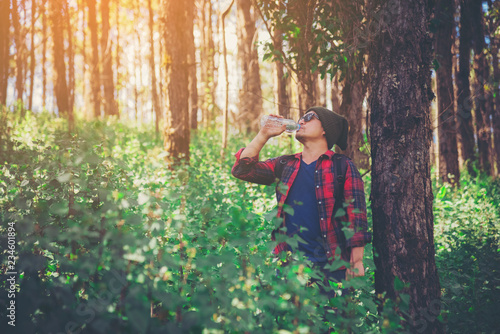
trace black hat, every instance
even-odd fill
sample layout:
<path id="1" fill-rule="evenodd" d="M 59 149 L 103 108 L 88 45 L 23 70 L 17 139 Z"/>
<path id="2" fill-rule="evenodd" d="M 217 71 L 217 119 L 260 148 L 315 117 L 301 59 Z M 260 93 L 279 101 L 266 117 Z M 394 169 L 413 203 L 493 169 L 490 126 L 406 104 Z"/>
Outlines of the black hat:
<path id="1" fill-rule="evenodd" d="M 332 149 L 333 145 L 336 144 L 343 150 L 347 149 L 347 144 L 348 132 L 349 128 L 347 120 L 342 116 L 334 112 L 323 107 L 316 106 L 308 109 L 306 113 L 310 111 L 314 111 L 318 116 L 320 121 L 325 132 L 328 148 Z"/>

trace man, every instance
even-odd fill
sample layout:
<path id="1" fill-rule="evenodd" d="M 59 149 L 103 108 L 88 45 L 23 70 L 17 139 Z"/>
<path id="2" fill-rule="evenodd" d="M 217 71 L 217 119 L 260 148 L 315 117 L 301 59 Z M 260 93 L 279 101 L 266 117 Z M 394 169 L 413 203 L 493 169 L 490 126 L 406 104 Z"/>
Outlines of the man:
<path id="1" fill-rule="evenodd" d="M 345 151 L 347 144 L 348 123 L 345 118 L 325 108 L 312 106 L 299 121 L 300 127 L 295 136 L 303 146 L 303 151 L 285 159 L 281 157 L 271 159 L 261 162 L 257 161 L 259 153 L 269 138 L 280 135 L 286 127 L 267 123 L 247 147 L 239 150 L 236 155 L 236 161 L 232 169 L 233 176 L 246 181 L 262 184 L 272 184 L 278 175 L 288 189 L 282 194 L 276 186 L 276 193 L 278 204 L 278 217 L 284 217 L 282 227 L 286 227 L 286 232 L 279 228 L 278 233 L 285 233 L 290 236 L 298 234 L 306 243 L 299 243 L 299 250 L 303 251 L 310 261 L 327 275 L 327 279 L 338 281 L 351 277 L 364 275 L 363 259 L 364 247 L 371 239 L 371 234 L 367 232 L 366 209 L 363 181 L 358 171 L 350 159 L 345 159 L 346 171 L 344 187 L 345 211 L 345 216 L 335 218 L 334 208 L 343 207 L 335 205 L 334 182 L 335 175 L 334 160 L 335 153 L 331 150 L 335 144 Z M 323 269 L 325 265 L 339 258 L 350 263 L 350 269 L 343 266 L 333 272 Z M 285 241 L 277 245 L 274 251 L 275 255 L 282 251 L 292 250 Z M 290 215 L 282 208 L 287 205 L 292 206 L 294 214 Z M 347 225 L 353 237 L 346 238 L 343 228 Z M 337 246 L 340 250 L 340 254 L 336 254 Z"/>

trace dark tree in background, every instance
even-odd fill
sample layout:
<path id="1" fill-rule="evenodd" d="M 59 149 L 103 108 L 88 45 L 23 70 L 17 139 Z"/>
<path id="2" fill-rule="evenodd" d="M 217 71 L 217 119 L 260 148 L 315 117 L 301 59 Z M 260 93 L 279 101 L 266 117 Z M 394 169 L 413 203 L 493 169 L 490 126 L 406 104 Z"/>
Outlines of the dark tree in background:
<path id="1" fill-rule="evenodd" d="M 490 112 L 487 110 L 485 88 L 489 80 L 489 66 L 487 63 L 485 51 L 484 25 L 483 16 L 482 1 L 475 0 L 471 2 L 470 8 L 471 10 L 474 58 L 474 81 L 473 86 L 475 119 L 477 139 L 479 163 L 481 168 L 487 175 L 491 175 L 490 147 L 491 145 L 491 137 L 489 116 Z"/>
<path id="2" fill-rule="evenodd" d="M 424 0 L 391 0 L 382 5 L 378 12 L 384 19 L 380 33 L 376 35 L 369 51 L 370 63 L 371 94 L 369 100 L 371 112 L 372 176 L 371 204 L 373 217 L 375 276 L 376 293 L 387 292 L 388 298 L 396 298 L 401 292 L 410 294 L 408 326 L 426 333 L 442 333 L 442 325 L 437 318 L 440 312 L 440 286 L 435 263 L 433 223 L 433 197 L 430 173 L 430 160 L 429 151 L 432 132 L 430 118 L 430 103 L 433 97 L 431 89 L 431 56 L 432 42 L 429 31 L 430 3 Z M 410 285 L 400 291 L 395 288 L 395 277 Z M 426 310 L 427 318 L 422 318 L 421 310 Z"/>
<path id="3" fill-rule="evenodd" d="M 114 86 L 114 79 L 112 65 L 112 44 L 109 36 L 110 24 L 109 20 L 110 12 L 109 3 L 110 5 L 110 0 L 101 0 L 102 31 L 101 40 L 101 62 L 103 67 L 102 74 L 102 82 L 104 90 L 104 107 L 105 115 L 110 116 L 119 116 L 117 106 L 114 95 L 115 91 Z"/>
<path id="4" fill-rule="evenodd" d="M 438 0 L 436 5 L 435 16 L 435 25 L 434 29 L 435 33 L 434 45 L 437 64 L 436 74 L 437 88 L 438 118 L 439 154 L 439 174 L 442 180 L 446 182 L 459 181 L 460 175 L 458 160 L 458 154 L 454 100 L 454 90 L 452 76 L 452 57 L 453 29 L 455 29 L 454 18 L 454 0 Z M 454 178 L 448 178 L 450 173 Z"/>
<path id="5" fill-rule="evenodd" d="M 261 81 L 259 69 L 259 61 L 255 42 L 257 41 L 256 14 L 253 10 L 251 1 L 247 0 L 237 0 L 237 22 L 238 44 L 238 57 L 241 73 L 242 86 L 239 92 L 239 99 L 238 103 L 239 113 L 239 117 L 245 125 L 241 128 L 248 133 L 251 131 L 257 132 L 259 128 L 258 120 L 262 112 L 262 97 Z"/>
<path id="6" fill-rule="evenodd" d="M 188 12 L 194 5 L 193 0 L 179 1 L 162 0 L 162 6 L 164 11 L 162 19 L 163 23 L 163 37 L 165 52 L 167 60 L 166 69 L 168 84 L 167 92 L 168 92 L 169 107 L 167 108 L 164 141 L 165 151 L 169 153 L 168 160 L 175 162 L 180 158 L 189 162 L 189 148 L 190 138 L 189 115 L 189 68 L 188 57 L 189 43 L 192 43 L 193 35 L 189 35 L 189 30 L 188 25 L 193 24 L 187 20 L 189 16 Z"/>
<path id="7" fill-rule="evenodd" d="M 55 92 L 58 110 L 60 115 L 68 118 L 69 129 L 71 132 L 74 126 L 73 116 L 73 112 L 70 108 L 69 103 L 69 99 L 68 88 L 66 78 L 66 67 L 64 47 L 63 24 L 64 15 L 63 12 L 63 1 L 49 1 L 49 9 L 51 22 L 53 41 L 54 66 L 56 75 Z"/>
<path id="8" fill-rule="evenodd" d="M 156 73 L 155 68 L 155 52 L 153 34 L 154 36 L 154 16 L 152 6 L 152 0 L 148 0 L 149 25 L 150 49 L 150 55 L 149 59 L 151 75 L 152 104 L 153 112 L 155 116 L 155 130 L 158 135 L 159 133 L 159 121 L 161 116 L 160 103 L 157 87 Z"/>
<path id="9" fill-rule="evenodd" d="M 0 105 L 5 105 L 7 97 L 7 91 L 9 72 L 9 58 L 10 36 L 9 32 L 10 22 L 10 0 L 0 0 Z"/>
<path id="10" fill-rule="evenodd" d="M 101 116 L 100 104 L 100 81 L 99 58 L 98 39 L 96 13 L 96 0 L 86 0 L 88 8 L 88 24 L 90 29 L 91 35 L 91 44 L 92 54 L 90 67 L 91 71 L 91 98 L 93 111 L 93 115 L 96 119 Z"/>
<path id="11" fill-rule="evenodd" d="M 471 0 L 460 0 L 460 29 L 459 33 L 460 37 L 459 48 L 459 71 L 457 77 L 457 109 L 458 137 L 461 147 L 461 154 L 463 162 L 466 164 L 469 174 L 476 175 L 471 162 L 475 161 L 474 153 L 474 130 L 472 124 L 472 103 L 469 78 L 470 72 L 470 64 L 471 36 L 472 24 L 470 14 L 470 4 Z"/>

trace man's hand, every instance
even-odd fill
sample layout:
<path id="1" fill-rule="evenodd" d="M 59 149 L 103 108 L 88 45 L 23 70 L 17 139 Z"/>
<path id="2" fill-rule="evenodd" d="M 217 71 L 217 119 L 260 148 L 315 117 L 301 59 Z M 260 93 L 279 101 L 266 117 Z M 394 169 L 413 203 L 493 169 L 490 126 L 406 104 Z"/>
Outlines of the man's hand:
<path id="1" fill-rule="evenodd" d="M 268 139 L 272 137 L 278 136 L 286 130 L 286 125 L 282 124 L 277 124 L 277 122 L 273 122 L 269 120 L 264 124 L 266 125 L 262 126 L 259 132 L 264 138 Z M 283 116 L 277 115 L 269 115 L 270 117 L 283 118 Z"/>
<path id="2" fill-rule="evenodd" d="M 364 247 L 355 247 L 351 249 L 350 267 L 346 271 L 346 279 L 348 280 L 351 278 L 355 277 L 364 276 L 365 273 L 363 263 Z"/>
<path id="3" fill-rule="evenodd" d="M 282 134 L 286 129 L 286 125 L 282 124 L 281 126 L 274 123 L 268 121 L 260 130 L 257 135 L 243 151 L 241 152 L 240 159 L 247 157 L 253 157 L 258 156 L 259 152 L 270 138 Z M 276 115 L 269 115 L 279 118 L 283 118 L 282 116 Z"/>

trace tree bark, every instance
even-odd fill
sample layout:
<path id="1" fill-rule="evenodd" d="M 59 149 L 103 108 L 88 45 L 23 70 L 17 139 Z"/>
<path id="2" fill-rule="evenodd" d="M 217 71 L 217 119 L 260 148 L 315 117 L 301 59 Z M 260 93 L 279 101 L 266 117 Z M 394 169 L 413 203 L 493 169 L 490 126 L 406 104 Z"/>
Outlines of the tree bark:
<path id="1" fill-rule="evenodd" d="M 5 106 L 7 102 L 7 89 L 8 85 L 10 56 L 9 54 L 10 44 L 10 36 L 9 32 L 10 26 L 10 0 L 0 0 L 0 107 L 1 105 Z"/>
<path id="2" fill-rule="evenodd" d="M 342 92 L 341 86 L 338 80 L 340 73 L 336 73 L 332 79 L 331 84 L 332 89 L 331 90 L 331 95 L 332 109 L 333 111 L 338 113 L 340 109 L 340 106 L 342 102 L 342 96 L 341 92 Z"/>
<path id="3" fill-rule="evenodd" d="M 360 121 L 363 117 L 363 102 L 366 91 L 365 85 L 363 82 L 363 65 L 362 62 L 357 64 L 351 64 L 349 69 L 350 73 L 344 79 L 344 86 L 342 90 L 342 104 L 341 104 L 338 112 L 346 118 L 349 124 L 348 145 L 344 153 L 351 158 L 359 168 L 367 169 L 369 164 L 369 160 L 367 155 L 359 150 L 362 145 L 363 145 L 364 141 L 362 130 L 362 122 Z M 364 59 L 361 55 L 359 59 Z"/>
<path id="4" fill-rule="evenodd" d="M 224 152 L 227 146 L 228 121 L 229 109 L 229 77 L 227 59 L 227 53 L 225 31 L 225 18 L 229 13 L 235 0 L 232 0 L 227 9 L 222 13 L 221 18 L 222 32 L 223 50 L 223 54 L 225 74 L 225 81 L 226 85 L 225 90 L 225 102 L 223 114 L 223 124 L 222 145 L 221 154 L 222 162 L 224 159 Z"/>
<path id="5" fill-rule="evenodd" d="M 470 0 L 460 0 L 460 19 L 459 70 L 456 81 L 458 94 L 457 99 L 457 111 L 458 133 L 458 139 L 461 145 L 462 162 L 466 165 L 469 175 L 475 175 L 472 163 L 475 159 L 474 148 L 475 147 L 474 132 L 472 124 L 472 102 L 469 79 L 470 71 L 471 30 L 472 28 L 470 14 Z"/>
<path id="6" fill-rule="evenodd" d="M 46 0 L 42 0 L 41 14 L 42 15 L 42 107 L 46 109 L 47 77 L 46 65 L 47 45 L 47 31 L 48 27 L 47 22 L 47 15 Z"/>
<path id="7" fill-rule="evenodd" d="M 69 97 L 66 76 L 66 65 L 64 49 L 64 41 L 63 8 L 64 4 L 60 1 L 49 1 L 49 6 L 52 30 L 53 39 L 54 69 L 56 74 L 55 93 L 59 115 L 68 117 L 69 131 L 71 132 L 74 126 L 73 113 L 69 106 Z"/>
<path id="8" fill-rule="evenodd" d="M 259 69 L 259 61 L 255 41 L 257 40 L 256 19 L 254 13 L 251 12 L 252 8 L 251 1 L 245 0 L 237 0 L 237 22 L 238 44 L 238 58 L 241 70 L 242 87 L 239 91 L 238 109 L 239 109 L 238 121 L 243 124 L 243 128 L 247 133 L 252 132 L 257 132 L 259 129 L 259 120 L 262 113 L 262 100 L 261 79 Z"/>
<path id="9" fill-rule="evenodd" d="M 159 133 L 160 109 L 157 87 L 156 79 L 155 62 L 155 55 L 154 40 L 153 36 L 154 32 L 154 16 L 152 6 L 152 0 L 148 0 L 149 21 L 150 39 L 150 62 L 151 80 L 152 100 L 153 112 L 155 116 L 155 129 L 157 136 Z"/>
<path id="10" fill-rule="evenodd" d="M 491 45 L 492 62 L 493 74 L 493 82 L 494 108 L 492 120 L 492 125 L 494 141 L 493 143 L 494 149 L 493 155 L 495 163 L 495 177 L 498 177 L 500 174 L 500 90 L 499 86 L 500 82 L 500 68 L 498 55 L 500 43 L 500 37 L 494 33 L 490 33 Z M 491 0 L 488 1 L 490 9 L 492 8 L 492 4 Z M 495 4 L 498 6 L 498 3 Z"/>
<path id="11" fill-rule="evenodd" d="M 454 0 L 439 0 L 437 3 L 435 17 L 436 25 L 435 42 L 435 56 L 439 65 L 436 72 L 438 115 L 439 160 L 439 174 L 441 179 L 445 182 L 451 183 L 455 185 L 459 183 L 460 174 L 458 162 L 457 133 L 454 103 L 454 90 L 452 76 L 453 69 L 451 52 L 453 41 L 452 37 L 454 27 Z M 451 173 L 452 177 L 448 177 Z"/>
<path id="12" fill-rule="evenodd" d="M 479 161 L 481 168 L 487 175 L 491 175 L 490 147 L 491 145 L 491 132 L 489 124 L 489 113 L 486 107 L 486 101 L 485 86 L 489 80 L 489 69 L 484 51 L 485 47 L 484 34 L 484 26 L 482 5 L 482 1 L 471 1 L 471 17 L 473 26 L 472 30 L 474 38 L 472 38 L 474 50 L 474 74 L 474 108 L 476 120 L 476 129 Z"/>
<path id="13" fill-rule="evenodd" d="M 189 25 L 188 37 L 190 36 L 188 43 L 189 50 L 188 54 L 189 72 L 189 108 L 190 112 L 189 117 L 189 122 L 191 129 L 196 130 L 198 126 L 198 92 L 196 53 L 196 49 L 194 41 L 194 35 L 195 15 L 196 7 L 194 1 L 191 2 L 192 6 L 188 10 L 188 21 L 193 23 Z"/>
<path id="14" fill-rule="evenodd" d="M 371 194 L 374 238 L 375 286 L 377 293 L 387 292 L 387 297 L 395 298 L 402 293 L 410 294 L 409 317 L 405 315 L 408 327 L 416 332 L 443 333 L 443 326 L 437 318 L 440 313 L 440 286 L 436 268 L 433 231 L 433 197 L 430 173 L 429 149 L 431 138 L 430 103 L 432 98 L 430 65 L 432 41 L 429 36 L 428 27 L 431 9 L 429 2 L 422 0 L 407 1 L 403 0 L 394 0 L 382 6 L 380 10 L 395 13 L 392 24 L 375 36 L 370 49 L 371 94 L 369 100 L 371 112 L 372 174 L 372 187 Z M 396 277 L 410 286 L 399 289 L 394 285 Z"/>
<path id="15" fill-rule="evenodd" d="M 36 10 L 37 8 L 35 0 L 31 0 L 31 15 L 30 48 L 30 88 L 28 105 L 28 109 L 32 111 L 33 101 L 34 83 L 35 61 L 35 49 L 34 40 L 35 32 Z"/>
<path id="16" fill-rule="evenodd" d="M 101 46 L 101 60 L 103 68 L 102 71 L 102 80 L 104 91 L 104 110 L 106 116 L 119 116 L 114 95 L 114 78 L 112 66 L 112 44 L 109 35 L 110 26 L 109 19 L 109 6 L 110 0 L 101 0 L 101 13 L 102 23 Z"/>
<path id="17" fill-rule="evenodd" d="M 310 63 L 310 45 L 309 41 L 314 38 L 311 34 L 314 12 L 317 1 L 297 1 L 291 9 L 292 15 L 296 18 L 298 27 L 300 27 L 300 37 L 298 43 L 300 54 L 297 60 L 297 77 L 299 82 L 298 91 L 299 116 L 303 116 L 306 110 L 316 104 L 315 89 L 315 85 L 312 71 Z"/>
<path id="18" fill-rule="evenodd" d="M 23 97 L 24 89 L 24 64 L 23 60 L 24 46 L 23 39 L 20 22 L 18 0 L 12 0 L 12 24 L 14 28 L 14 37 L 16 48 L 16 98 L 17 102 L 21 104 L 20 106 L 22 115 L 24 115 Z"/>
<path id="19" fill-rule="evenodd" d="M 88 10 L 88 22 L 91 34 L 91 46 L 92 50 L 91 65 L 90 64 L 91 72 L 91 83 L 92 97 L 91 101 L 92 101 L 93 114 L 94 118 L 98 118 L 101 116 L 101 112 L 100 107 L 101 107 L 100 98 L 100 88 L 101 86 L 100 81 L 99 60 L 98 37 L 97 31 L 96 8 L 96 0 L 87 0 Z"/>
<path id="20" fill-rule="evenodd" d="M 73 39 L 73 35 L 71 21 L 71 14 L 69 6 L 66 0 L 63 4 L 63 8 L 65 19 L 65 29 L 67 33 L 68 47 L 68 52 L 67 50 L 68 58 L 68 90 L 69 98 L 68 96 L 69 104 L 69 110 L 74 110 L 75 82 L 75 53 Z"/>
<path id="21" fill-rule="evenodd" d="M 187 61 L 187 51 L 188 39 L 194 36 L 188 36 L 188 26 L 194 23 L 188 21 L 188 8 L 192 8 L 192 0 L 180 1 L 175 1 L 163 0 L 162 5 L 164 12 L 162 17 L 163 29 L 162 28 L 165 52 L 165 58 L 168 59 L 166 66 L 166 73 L 168 80 L 168 94 L 169 106 L 167 109 L 164 144 L 165 150 L 168 154 L 167 160 L 172 163 L 177 163 L 181 160 L 189 163 L 189 147 L 190 139 L 189 116 L 189 94 L 188 87 L 189 67 Z"/>

